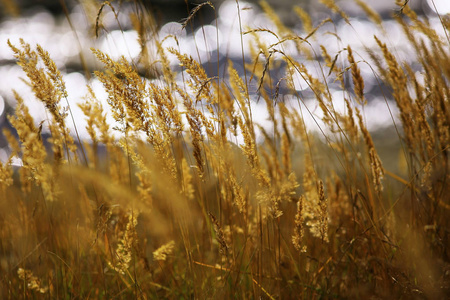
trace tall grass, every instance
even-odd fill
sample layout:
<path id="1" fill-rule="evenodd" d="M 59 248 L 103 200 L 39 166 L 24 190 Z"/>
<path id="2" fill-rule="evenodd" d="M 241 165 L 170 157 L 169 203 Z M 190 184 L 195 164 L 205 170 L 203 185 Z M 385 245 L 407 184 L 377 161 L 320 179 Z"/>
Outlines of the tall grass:
<path id="1" fill-rule="evenodd" d="M 108 93 L 107 101 L 116 124 L 114 128 L 106 120 L 105 111 L 92 89 L 80 107 L 84 113 L 90 140 L 82 141 L 67 126 L 73 120 L 63 77 L 42 45 L 9 44 L 36 97 L 45 104 L 49 118 L 39 124 L 32 117 L 19 92 L 15 92 L 17 103 L 14 115 L 7 116 L 16 132 L 2 131 L 9 143 L 9 160 L 0 164 L 0 249 L 1 299 L 166 298 L 222 299 L 227 298 L 311 299 L 324 298 L 422 298 L 443 299 L 450 294 L 449 232 L 450 228 L 449 174 L 450 74 L 449 39 L 438 35 L 426 21 L 405 5 L 395 17 L 404 30 L 405 40 L 415 52 L 414 66 L 399 60 L 382 36 L 374 36 L 378 49 L 367 49 L 373 61 L 362 61 L 352 47 L 345 45 L 335 57 L 323 46 L 320 53 L 310 44 L 318 29 L 300 7 L 294 8 L 309 33 L 301 37 L 285 26 L 265 2 L 260 5 L 277 27 L 276 31 L 260 28 L 240 30 L 254 39 L 251 57 L 245 59 L 245 76 L 239 74 L 230 61 L 224 76 L 209 77 L 200 63 L 176 48 L 165 49 L 156 39 L 159 81 L 149 80 L 138 75 L 136 63 L 123 58 L 116 61 L 97 49 L 91 51 L 104 68 L 94 73 Z M 366 126 L 364 80 L 360 67 L 369 63 L 387 102 L 392 97 L 399 111 L 399 122 L 392 116 L 399 153 L 389 153 L 388 160 L 397 155 L 403 167 L 385 166 L 382 139 L 374 137 Z M 143 48 L 140 63 L 149 71 L 155 66 L 147 55 L 146 41 L 155 36 L 157 26 L 144 9 L 138 9 L 132 20 Z M 304 78 L 322 113 L 320 133 L 310 131 L 304 120 L 309 115 L 318 118 L 303 105 L 304 98 L 294 88 L 294 77 Z M 256 91 L 268 112 L 271 130 L 255 122 L 251 96 Z M 300 61 L 283 50 L 286 43 L 292 43 L 299 53 L 315 65 L 323 76 L 318 78 Z M 336 110 L 330 87 L 330 78 L 335 79 L 344 95 L 345 111 Z M 176 56 L 185 74 L 183 83 L 179 84 L 167 58 L 169 53 Z M 284 78 L 276 83 L 269 74 L 282 61 L 285 68 Z M 362 1 L 358 1 L 375 25 L 382 26 L 380 17 Z M 352 20 L 332 1 L 321 1 L 350 24 Z M 262 31 L 276 36 L 279 42 L 273 45 L 265 45 L 258 36 Z M 283 83 L 296 100 L 285 104 L 280 94 Z M 109 3 L 99 4 L 95 32 L 100 31 L 101 12 Z M 50 138 L 42 136 L 42 126 L 48 126 Z M 23 162 L 19 168 L 11 162 L 18 158 Z M 187 27 L 198 9 L 185 20 Z M 448 18 L 441 24 L 448 31 Z M 333 21 L 328 18 L 317 26 Z"/>

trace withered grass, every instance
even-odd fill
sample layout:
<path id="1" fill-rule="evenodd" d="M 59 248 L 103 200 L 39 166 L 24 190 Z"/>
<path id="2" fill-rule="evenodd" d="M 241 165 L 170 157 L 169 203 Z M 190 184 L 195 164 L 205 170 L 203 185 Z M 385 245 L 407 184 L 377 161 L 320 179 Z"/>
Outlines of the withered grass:
<path id="1" fill-rule="evenodd" d="M 374 37 L 379 49 L 368 49 L 372 62 L 363 61 L 355 49 L 345 45 L 338 53 L 330 54 L 323 45 L 318 54 L 308 41 L 320 39 L 316 29 L 333 20 L 325 19 L 316 28 L 306 12 L 298 7 L 294 9 L 305 29 L 305 36 L 299 36 L 286 26 L 269 5 L 263 2 L 262 9 L 276 26 L 276 31 L 260 28 L 241 28 L 241 33 L 255 38 L 246 60 L 246 76 L 241 76 L 229 60 L 225 76 L 209 77 L 201 64 L 178 48 L 165 49 L 156 38 L 156 25 L 152 16 L 138 5 L 131 17 L 142 47 L 139 61 L 130 62 L 124 57 L 116 61 L 97 48 L 91 51 L 104 67 L 94 73 L 107 92 L 107 102 L 117 126 L 108 125 L 105 110 L 91 88 L 80 108 L 84 112 L 89 140 L 82 141 L 69 129 L 70 109 L 63 77 L 43 45 L 33 46 L 22 40 L 19 45 L 8 42 L 35 95 L 45 106 L 49 117 L 44 120 L 34 120 L 19 92 L 15 91 L 16 109 L 8 118 L 15 131 L 2 130 L 8 142 L 9 159 L 0 163 L 0 298 L 5 299 L 236 299 L 327 299 L 331 298 L 444 299 L 450 295 L 450 177 L 449 173 L 450 105 L 450 40 L 441 36 L 402 1 L 396 18 L 417 58 L 414 68 L 398 58 L 383 36 Z M 396 143 L 393 151 L 367 128 L 365 81 L 360 65 L 369 63 L 385 96 L 399 111 L 398 123 L 392 119 Z M 323 116 L 319 133 L 315 133 L 304 123 L 307 116 L 317 117 L 303 105 L 304 98 L 294 88 L 294 77 L 305 79 Z M 266 105 L 272 129 L 268 130 L 254 121 L 249 88 L 257 89 L 260 105 Z M 109 6 L 117 17 L 119 7 L 111 1 L 97 4 L 97 14 L 91 21 L 97 35 L 103 34 L 102 11 Z M 285 43 L 293 43 L 299 54 L 319 68 L 324 77 L 316 78 L 306 64 L 286 54 Z M 334 79 L 344 95 L 345 111 L 336 110 L 327 77 Z M 175 81 L 176 75 L 167 58 L 169 53 L 177 58 L 185 77 L 181 85 Z M 356 0 L 375 25 L 383 27 L 380 16 L 362 1 Z M 351 18 L 333 1 L 327 0 L 324 4 L 351 25 Z M 283 79 L 277 82 L 270 77 L 271 69 L 279 66 L 282 59 L 286 71 Z M 262 31 L 276 36 L 280 42 L 266 46 L 258 36 Z M 283 83 L 294 97 L 293 104 L 283 102 L 280 90 Z M 206 2 L 189 13 L 182 27 L 187 26 L 199 11 L 213 3 Z M 138 75 L 138 65 L 151 75 L 160 78 L 158 83 Z M 148 56 L 147 41 L 154 39 L 158 57 Z M 443 18 L 443 25 L 448 31 L 448 19 Z M 21 166 L 12 164 L 20 157 Z M 43 135 L 43 126 L 50 134 Z"/>

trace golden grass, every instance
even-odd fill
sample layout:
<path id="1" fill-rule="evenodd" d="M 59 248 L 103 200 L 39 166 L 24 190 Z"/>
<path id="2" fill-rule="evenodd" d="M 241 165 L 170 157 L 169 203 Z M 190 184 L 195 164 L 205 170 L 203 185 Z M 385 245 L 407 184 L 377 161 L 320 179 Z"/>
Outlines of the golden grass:
<path id="1" fill-rule="evenodd" d="M 7 117 L 17 132 L 2 131 L 9 143 L 10 157 L 0 165 L 0 298 L 5 299 L 47 298 L 200 299 L 260 298 L 281 299 L 357 298 L 372 296 L 379 298 L 423 298 L 443 299 L 450 294 L 449 261 L 450 215 L 449 187 L 450 63 L 449 40 L 440 36 L 404 3 L 397 18 L 416 56 L 423 79 L 419 80 L 413 68 L 399 59 L 381 37 L 374 37 L 380 51 L 367 49 L 373 61 L 371 65 L 381 87 L 386 85 L 399 110 L 400 124 L 395 124 L 397 139 L 395 148 L 406 169 L 383 163 L 394 155 L 368 130 L 363 110 L 367 102 L 363 77 L 358 54 L 349 46 L 341 49 L 333 59 L 323 46 L 319 55 L 307 40 L 316 38 L 317 28 L 332 20 L 327 19 L 314 28 L 307 14 L 300 8 L 294 9 L 308 34 L 302 38 L 285 26 L 268 5 L 263 3 L 263 11 L 276 23 L 276 33 L 262 28 L 241 30 L 255 39 L 244 79 L 228 61 L 227 76 L 209 77 L 201 64 L 178 49 L 165 49 L 158 43 L 158 59 L 143 55 L 140 63 L 152 70 L 154 59 L 161 65 L 162 86 L 140 76 L 135 65 L 124 58 L 114 62 L 107 53 L 92 48 L 93 53 L 105 68 L 95 73 L 107 92 L 112 115 L 118 125 L 113 128 L 107 123 L 104 109 L 91 88 L 85 102 L 79 105 L 85 116 L 90 140 L 76 143 L 67 125 L 70 109 L 63 77 L 46 51 L 38 44 L 35 49 L 23 40 L 19 45 L 9 44 L 36 97 L 45 104 L 49 117 L 37 126 L 18 91 L 15 113 Z M 294 77 L 302 77 L 314 94 L 326 128 L 315 134 L 305 124 L 305 115 L 313 114 L 301 105 L 304 98 L 294 90 Z M 260 99 L 264 100 L 273 126 L 270 133 L 254 121 L 250 96 L 250 82 L 257 86 Z M 296 107 L 282 101 L 279 90 L 282 81 L 273 82 L 269 71 L 280 63 L 274 57 L 282 57 L 286 66 L 285 83 L 297 100 Z M 156 33 L 153 19 L 140 10 L 131 16 L 142 46 Z M 318 67 L 325 76 L 317 79 L 306 64 L 286 54 L 283 47 L 289 41 Z M 335 77 L 345 97 L 345 112 L 336 111 L 326 76 Z M 175 72 L 168 67 L 167 52 L 174 54 L 189 77 L 180 85 L 175 82 Z M 280 43 L 265 46 L 257 35 L 263 31 L 273 34 Z M 378 27 L 382 25 L 380 17 L 360 0 L 359 4 Z M 101 35 L 101 11 L 112 3 L 106 2 L 98 6 L 95 33 Z M 332 1 L 321 1 L 351 24 L 351 19 Z M 183 25 L 187 24 L 204 5 L 213 6 L 206 1 L 191 12 Z M 42 125 L 50 129 L 50 139 L 42 138 Z M 13 158 L 21 158 L 22 167 L 12 166 Z"/>

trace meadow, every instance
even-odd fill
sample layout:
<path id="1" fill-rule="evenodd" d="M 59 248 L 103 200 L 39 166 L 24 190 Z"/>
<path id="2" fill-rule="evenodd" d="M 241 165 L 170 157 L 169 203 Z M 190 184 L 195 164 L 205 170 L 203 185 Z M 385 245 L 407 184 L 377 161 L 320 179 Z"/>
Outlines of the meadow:
<path id="1" fill-rule="evenodd" d="M 165 47 L 155 36 L 159 26 L 151 14 L 137 2 L 130 17 L 141 46 L 139 61 L 112 58 L 107 52 L 90 49 L 102 67 L 90 74 L 101 82 L 107 93 L 108 112 L 116 123 L 107 122 L 106 111 L 92 88 L 79 106 L 84 114 L 88 139 L 80 139 L 63 77 L 43 45 L 8 42 L 12 54 L 26 75 L 25 81 L 46 108 L 47 120 L 34 120 L 20 91 L 14 91 L 17 106 L 8 119 L 14 130 L 2 129 L 9 148 L 8 160 L 0 163 L 0 299 L 363 299 L 444 299 L 450 296 L 450 148 L 450 58 L 450 16 L 439 16 L 444 36 L 400 0 L 393 17 L 403 29 L 404 41 L 414 54 L 414 63 L 403 62 L 385 40 L 389 33 L 378 14 L 360 0 L 355 0 L 371 22 L 387 35 L 372 37 L 376 46 L 364 49 L 371 61 L 366 60 L 337 34 L 328 33 L 343 46 L 338 52 L 329 53 L 326 47 L 314 48 L 311 41 L 321 42 L 316 30 L 335 21 L 329 17 L 314 25 L 307 12 L 298 6 L 293 9 L 306 33 L 301 36 L 285 25 L 265 1 L 259 5 L 277 28 L 241 28 L 237 41 L 250 37 L 254 40 L 249 53 L 242 52 L 243 70 L 237 70 L 231 60 L 218 76 L 209 76 L 202 64 L 176 47 Z M 384 132 L 373 132 L 367 127 L 365 80 L 361 65 L 369 66 L 387 107 L 393 103 L 390 128 Z M 102 34 L 102 16 L 107 10 L 117 13 L 115 4 L 95 2 L 91 34 Z M 301 78 L 321 114 L 309 110 L 295 83 Z M 270 128 L 255 121 L 254 100 L 266 106 Z M 331 0 L 320 1 L 351 27 L 352 19 Z M 199 10 L 214 7 L 207 1 L 191 10 L 181 25 L 189 27 Z M 336 109 L 331 86 L 342 93 L 345 109 Z M 148 41 L 155 43 L 157 58 L 148 55 Z M 278 42 L 264 44 L 260 34 L 272 35 Z M 304 119 L 316 120 L 319 130 L 310 130 Z M 168 57 L 176 58 L 180 67 L 172 68 Z M 273 80 L 272 73 L 284 70 L 281 79 Z M 183 81 L 176 81 L 177 72 L 183 71 Z M 302 60 L 289 54 L 294 48 Z M 289 102 L 281 95 L 290 94 Z M 176 42 L 177 36 L 166 36 Z"/>

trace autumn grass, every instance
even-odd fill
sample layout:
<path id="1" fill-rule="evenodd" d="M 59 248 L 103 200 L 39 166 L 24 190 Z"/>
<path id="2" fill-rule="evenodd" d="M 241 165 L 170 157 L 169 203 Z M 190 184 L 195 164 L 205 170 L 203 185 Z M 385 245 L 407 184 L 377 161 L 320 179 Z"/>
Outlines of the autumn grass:
<path id="1" fill-rule="evenodd" d="M 378 49 L 367 49 L 372 62 L 363 61 L 355 50 L 346 44 L 338 53 L 330 53 L 322 46 L 320 52 L 310 44 L 320 26 L 334 21 L 326 19 L 316 27 L 302 8 L 294 8 L 305 29 L 305 36 L 298 36 L 282 22 L 266 3 L 261 3 L 262 9 L 277 27 L 276 31 L 260 28 L 241 28 L 241 34 L 253 36 L 254 40 L 250 58 L 245 59 L 246 76 L 240 75 L 229 60 L 225 76 L 210 77 L 199 62 L 176 48 L 165 48 L 155 37 L 157 28 L 151 15 L 139 9 L 131 17 L 142 47 L 141 60 L 132 62 L 123 57 L 116 61 L 96 48 L 91 51 L 103 67 L 94 73 L 108 93 L 107 100 L 115 125 L 107 123 L 105 110 L 90 86 L 85 102 L 78 104 L 85 116 L 89 140 L 83 141 L 68 128 L 71 110 L 63 77 L 42 45 L 32 46 L 25 41 L 9 45 L 35 95 L 46 107 L 48 118 L 42 121 L 33 119 L 19 92 L 14 92 L 17 103 L 14 114 L 7 117 L 16 132 L 2 131 L 9 143 L 9 160 L 0 164 L 0 238 L 1 298 L 6 299 L 101 298 L 238 299 L 299 299 L 376 297 L 381 298 L 420 298 L 443 299 L 450 294 L 449 232 L 450 228 L 449 175 L 450 74 L 449 39 L 439 35 L 407 5 L 402 5 L 396 18 L 416 56 L 415 67 L 399 60 L 382 35 L 374 37 Z M 391 135 L 378 137 L 367 128 L 365 79 L 360 70 L 361 64 L 369 64 L 388 105 L 391 98 L 399 110 L 398 118 L 392 115 Z M 314 132 L 304 123 L 307 116 L 319 119 L 303 103 L 305 99 L 293 86 L 297 75 L 305 80 L 322 114 L 318 131 Z M 260 104 L 265 104 L 272 125 L 269 131 L 255 121 L 251 95 L 256 90 Z M 299 55 L 315 63 L 323 76 L 318 78 L 300 61 L 287 54 L 284 45 L 292 42 Z M 333 79 L 344 95 L 345 111 L 336 110 L 330 86 Z M 106 2 L 97 6 L 97 15 L 92 18 L 93 33 L 101 34 L 101 13 L 113 4 Z M 167 58 L 170 52 L 177 58 L 184 73 L 183 83 L 178 82 Z M 374 23 L 382 27 L 381 18 L 362 1 L 356 1 Z M 271 80 L 270 71 L 283 61 L 285 76 L 278 82 Z M 323 3 L 351 25 L 351 19 L 332 0 Z M 265 45 L 257 35 L 264 31 L 277 37 L 279 42 L 273 45 Z M 158 58 L 149 57 L 145 42 L 154 38 Z M 182 26 L 187 26 L 203 6 L 214 6 L 208 2 L 192 10 Z M 284 85 L 295 100 L 285 103 L 280 94 L 280 85 Z M 150 80 L 139 75 L 138 65 L 161 80 Z M 17 158 L 22 159 L 20 167 L 11 163 Z M 50 134 L 46 141 L 43 132 L 43 125 Z M 448 30 L 448 20 L 444 18 L 442 25 Z"/>

